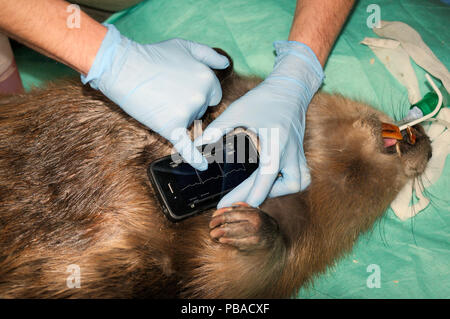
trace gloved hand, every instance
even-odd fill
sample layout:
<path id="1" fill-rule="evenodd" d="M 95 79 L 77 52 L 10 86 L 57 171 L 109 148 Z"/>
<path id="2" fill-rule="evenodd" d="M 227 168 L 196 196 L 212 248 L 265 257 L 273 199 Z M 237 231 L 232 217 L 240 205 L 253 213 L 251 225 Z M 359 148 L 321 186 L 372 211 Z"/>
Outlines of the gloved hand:
<path id="1" fill-rule="evenodd" d="M 313 51 L 307 45 L 294 41 L 276 41 L 274 45 L 277 55 L 273 71 L 262 83 L 229 106 L 220 116 L 207 127 L 202 136 L 196 139 L 195 144 L 201 144 L 210 143 L 217 140 L 224 134 L 237 127 L 244 127 L 252 130 L 257 133 L 261 145 L 260 154 L 260 166 L 250 177 L 239 185 L 222 199 L 218 204 L 218 208 L 229 206 L 236 202 L 242 201 L 254 206 L 260 205 L 268 195 L 274 197 L 300 191 L 308 186 L 310 182 L 310 177 L 303 149 L 303 141 L 305 125 L 305 114 L 311 99 L 320 86 L 324 77 L 323 70 Z M 277 177 L 280 171 L 283 176 Z"/>
<path id="2" fill-rule="evenodd" d="M 194 146 L 185 129 L 196 119 L 200 119 L 205 112 L 208 106 L 216 105 L 220 102 L 222 94 L 220 83 L 211 68 L 223 69 L 229 65 L 228 59 L 207 46 L 193 42 L 180 39 L 175 39 L 153 44 L 141 45 L 121 35 L 119 31 L 112 25 L 106 25 L 108 30 L 87 76 L 80 76 L 84 84 L 89 83 L 94 89 L 98 89 L 111 100 L 117 104 L 129 115 L 170 141 L 185 160 L 197 169 L 203 170 L 207 168 L 208 164 L 206 160 Z"/>

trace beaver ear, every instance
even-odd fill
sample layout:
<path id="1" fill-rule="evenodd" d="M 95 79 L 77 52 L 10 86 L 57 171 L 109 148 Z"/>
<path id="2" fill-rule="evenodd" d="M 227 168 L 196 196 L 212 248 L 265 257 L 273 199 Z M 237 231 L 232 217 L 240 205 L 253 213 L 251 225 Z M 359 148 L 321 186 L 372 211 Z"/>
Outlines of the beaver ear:
<path id="1" fill-rule="evenodd" d="M 214 69 L 212 70 L 216 73 L 215 74 L 221 83 L 232 74 L 233 70 L 233 66 L 234 66 L 232 58 L 231 58 L 227 52 L 222 49 L 218 48 L 213 48 L 216 52 L 222 55 L 227 57 L 229 61 L 229 65 L 227 68 L 223 69 Z"/>

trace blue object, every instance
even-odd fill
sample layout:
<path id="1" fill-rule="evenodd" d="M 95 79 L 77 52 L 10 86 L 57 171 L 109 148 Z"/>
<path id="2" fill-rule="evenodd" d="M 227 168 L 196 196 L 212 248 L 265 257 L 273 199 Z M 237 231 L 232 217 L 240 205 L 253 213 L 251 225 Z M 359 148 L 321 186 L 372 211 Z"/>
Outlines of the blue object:
<path id="1" fill-rule="evenodd" d="M 253 206 L 259 206 L 268 195 L 273 196 L 279 196 L 299 191 L 307 187 L 311 181 L 303 149 L 303 141 L 305 125 L 305 116 L 308 105 L 314 94 L 320 86 L 324 77 L 323 70 L 313 51 L 307 45 L 293 41 L 276 41 L 274 45 L 277 55 L 273 70 L 267 78 L 258 86 L 233 103 L 217 118 L 207 127 L 203 135 L 203 141 L 199 137 L 195 142 L 196 144 L 216 141 L 224 134 L 237 127 L 245 127 L 257 133 L 260 141 L 260 166 L 251 176 L 223 198 L 218 204 L 218 208 L 229 206 L 236 202 L 243 201 Z M 280 171 L 282 176 L 277 177 Z"/>
<path id="2" fill-rule="evenodd" d="M 436 107 L 438 107 L 438 101 L 439 99 L 437 93 L 433 92 L 428 92 L 422 99 L 410 107 L 410 109 L 406 116 L 400 121 L 398 123 L 399 126 L 403 124 L 407 124 L 415 120 L 423 117 L 435 111 Z M 445 88 L 441 87 L 439 90 L 442 95 L 442 108 L 450 107 L 449 102 L 449 95 Z M 432 117 L 435 117 L 440 113 L 438 112 Z"/>
<path id="3" fill-rule="evenodd" d="M 208 106 L 216 105 L 221 101 L 222 93 L 219 81 L 210 67 L 220 69 L 226 68 L 229 64 L 228 59 L 207 46 L 190 41 L 175 39 L 147 45 L 139 44 L 121 35 L 119 31 L 112 25 L 106 24 L 108 31 L 95 58 L 94 62 L 87 76 L 80 76 L 84 84 L 88 83 L 95 89 L 99 90 L 131 116 L 170 141 L 175 147 L 182 157 L 196 169 L 205 170 L 208 165 L 207 161 L 193 145 L 186 129 L 194 120 L 202 117 Z"/>

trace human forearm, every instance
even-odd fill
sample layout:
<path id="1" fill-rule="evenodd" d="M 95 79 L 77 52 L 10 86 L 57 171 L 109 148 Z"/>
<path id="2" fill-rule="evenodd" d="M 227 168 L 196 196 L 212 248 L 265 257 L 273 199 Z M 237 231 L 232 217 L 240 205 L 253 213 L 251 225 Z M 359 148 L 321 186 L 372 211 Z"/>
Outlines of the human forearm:
<path id="1" fill-rule="evenodd" d="M 301 42 L 306 44 L 313 50 L 322 66 L 324 66 L 333 45 L 355 1 L 353 0 L 298 0 L 293 23 L 291 29 L 289 36 L 289 40 Z"/>
<path id="2" fill-rule="evenodd" d="M 95 58 L 96 54 L 107 31 L 106 27 L 97 22 L 84 13 L 80 13 L 80 22 L 79 26 L 71 28 L 67 25 L 68 16 L 73 13 L 66 11 L 70 3 L 60 0 L 0 0 L 0 30 L 9 36 L 40 52 L 65 64 L 83 74 L 87 74 Z"/>

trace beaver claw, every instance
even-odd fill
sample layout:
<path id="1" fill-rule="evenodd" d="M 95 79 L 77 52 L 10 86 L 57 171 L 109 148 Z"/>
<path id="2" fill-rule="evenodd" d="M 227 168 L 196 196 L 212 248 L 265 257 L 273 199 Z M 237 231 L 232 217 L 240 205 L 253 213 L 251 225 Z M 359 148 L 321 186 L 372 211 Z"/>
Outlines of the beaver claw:
<path id="1" fill-rule="evenodd" d="M 235 203 L 232 207 L 228 207 L 217 210 L 213 215 L 209 226 L 211 230 L 210 233 L 211 238 L 221 243 L 231 245 L 241 250 L 247 250 L 262 249 L 270 247 L 279 232 L 277 223 L 274 219 L 258 208 L 252 207 L 245 203 Z"/>

